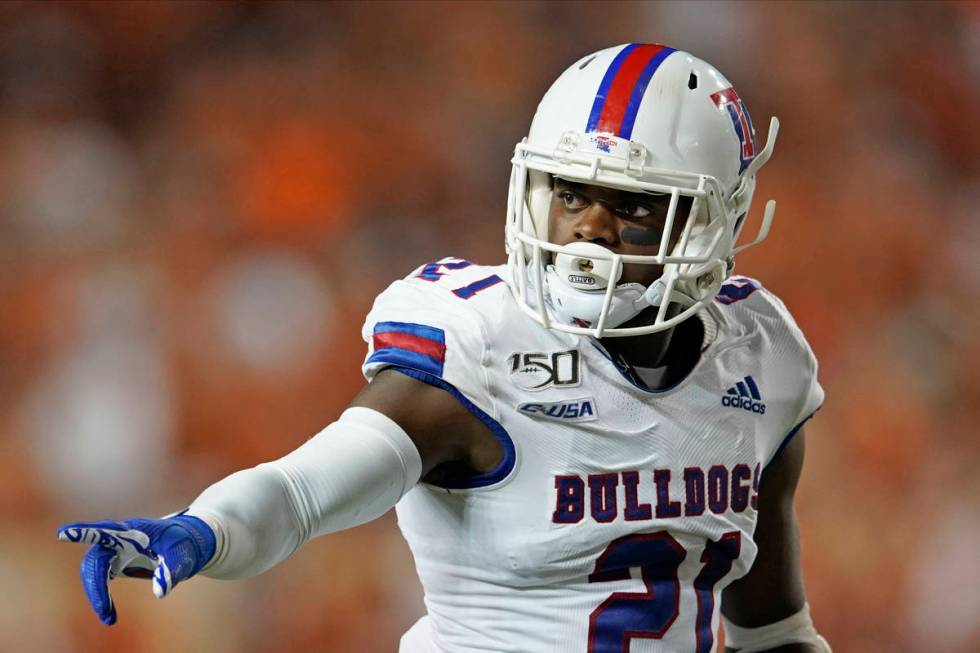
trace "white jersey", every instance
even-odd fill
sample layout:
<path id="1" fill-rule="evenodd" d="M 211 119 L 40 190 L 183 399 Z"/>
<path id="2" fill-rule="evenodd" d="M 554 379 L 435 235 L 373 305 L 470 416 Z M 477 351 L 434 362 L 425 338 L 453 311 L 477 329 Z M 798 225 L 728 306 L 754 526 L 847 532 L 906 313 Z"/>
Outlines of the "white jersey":
<path id="1" fill-rule="evenodd" d="M 369 379 L 388 366 L 448 391 L 488 426 L 504 447 L 504 461 L 488 474 L 448 479 L 441 487 L 421 482 L 397 504 L 398 523 L 415 557 L 429 613 L 402 638 L 401 653 L 584 652 L 716 651 L 721 589 L 748 572 L 758 550 L 753 541 L 760 476 L 770 460 L 823 401 L 814 355 L 781 301 L 746 277 L 731 277 L 708 312 L 712 335 L 693 371 L 673 388 L 653 392 L 632 380 L 627 367 L 610 357 L 594 339 L 545 329 L 522 312 L 506 286 L 503 269 L 444 258 L 395 283 L 378 297 L 362 331 L 370 347 L 363 373 Z"/>

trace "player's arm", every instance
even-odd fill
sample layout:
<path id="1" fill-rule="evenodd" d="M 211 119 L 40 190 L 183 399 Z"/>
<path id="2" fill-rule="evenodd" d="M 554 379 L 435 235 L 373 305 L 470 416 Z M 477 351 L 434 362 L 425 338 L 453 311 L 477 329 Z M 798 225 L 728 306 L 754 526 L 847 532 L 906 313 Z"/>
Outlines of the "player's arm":
<path id="1" fill-rule="evenodd" d="M 309 539 L 366 523 L 389 511 L 406 492 L 444 463 L 471 466 L 470 449 L 481 433 L 490 431 L 447 392 L 390 369 L 380 370 L 336 422 L 281 459 L 233 474 L 205 490 L 189 507 L 188 514 L 202 518 L 216 534 L 217 551 L 202 573 L 211 577 L 229 579 L 254 576 L 290 556 Z"/>
<path id="2" fill-rule="evenodd" d="M 753 539 L 758 547 L 757 556 L 748 574 L 730 585 L 723 591 L 721 608 L 726 630 L 726 653 L 752 653 L 764 651 L 775 653 L 826 653 L 831 649 L 815 631 L 809 616 L 800 561 L 799 536 L 794 504 L 795 491 L 800 477 L 805 451 L 805 440 L 802 427 L 789 443 L 765 469 L 760 489 L 758 521 Z"/>
<path id="3" fill-rule="evenodd" d="M 310 538 L 362 524 L 387 512 L 419 479 L 445 463 L 455 463 L 481 471 L 493 467 L 503 453 L 487 428 L 448 393 L 391 370 L 380 371 L 340 419 L 283 458 L 232 474 L 205 490 L 185 512 L 161 519 L 69 523 L 59 529 L 59 539 L 93 544 L 82 564 L 82 581 L 91 604 L 103 622 L 110 625 L 116 621 L 116 611 L 108 590 L 108 580 L 116 576 L 154 576 L 153 593 L 162 598 L 179 582 L 200 572 L 216 578 L 241 578 L 258 574 L 291 555 Z"/>
<path id="4" fill-rule="evenodd" d="M 405 430 L 419 451 L 422 463 L 421 479 L 427 479 L 437 474 L 441 465 L 454 465 L 476 474 L 490 471 L 498 465 L 504 454 L 503 447 L 493 435 L 488 427 L 445 390 L 412 378 L 392 368 L 387 368 L 378 373 L 370 383 L 352 400 L 351 407 L 367 407 L 388 416 Z"/>

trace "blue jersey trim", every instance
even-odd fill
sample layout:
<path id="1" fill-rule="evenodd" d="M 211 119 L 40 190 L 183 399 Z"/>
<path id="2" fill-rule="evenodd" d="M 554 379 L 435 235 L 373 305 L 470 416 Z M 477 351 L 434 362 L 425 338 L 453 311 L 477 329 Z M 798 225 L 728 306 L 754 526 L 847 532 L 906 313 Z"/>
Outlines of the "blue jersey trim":
<path id="1" fill-rule="evenodd" d="M 805 418 L 798 424 L 786 435 L 777 449 L 765 464 L 763 467 L 763 471 L 774 461 L 792 440 L 804 425 L 808 421 L 818 412 L 816 410 Z"/>
<path id="2" fill-rule="evenodd" d="M 728 283 L 724 284 L 719 290 L 714 299 L 720 303 L 725 305 L 729 305 L 745 299 L 751 295 L 756 291 L 762 289 L 761 283 L 754 279 L 747 277 L 735 276 L 730 278 Z"/>
<path id="3" fill-rule="evenodd" d="M 470 412 L 488 427 L 504 448 L 504 457 L 497 467 L 489 472 L 471 476 L 452 477 L 442 483 L 430 483 L 432 485 L 446 489 L 469 489 L 485 487 L 501 481 L 511 473 L 516 463 L 516 453 L 513 441 L 503 426 L 470 401 L 453 385 L 441 378 L 410 367 L 393 366 L 388 368 L 448 392 Z"/>

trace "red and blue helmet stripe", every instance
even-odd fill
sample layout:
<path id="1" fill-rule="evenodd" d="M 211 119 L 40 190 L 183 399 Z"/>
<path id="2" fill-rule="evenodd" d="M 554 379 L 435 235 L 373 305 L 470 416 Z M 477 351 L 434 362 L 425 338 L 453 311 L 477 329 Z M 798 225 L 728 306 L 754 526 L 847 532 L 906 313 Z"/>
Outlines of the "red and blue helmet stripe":
<path id="1" fill-rule="evenodd" d="M 590 133 L 600 132 L 614 134 L 619 137 L 629 139 L 632 133 L 638 110 L 649 82 L 656 71 L 667 57 L 677 50 L 662 45 L 633 43 L 623 48 L 614 59 L 607 70 L 601 82 L 592 107 L 585 132 Z"/>

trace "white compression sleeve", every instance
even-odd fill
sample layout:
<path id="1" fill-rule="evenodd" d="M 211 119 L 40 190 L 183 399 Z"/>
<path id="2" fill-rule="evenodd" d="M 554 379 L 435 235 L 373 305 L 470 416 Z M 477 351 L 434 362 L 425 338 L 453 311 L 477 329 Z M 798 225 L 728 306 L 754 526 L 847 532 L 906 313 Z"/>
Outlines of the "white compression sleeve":
<path id="1" fill-rule="evenodd" d="M 418 482 L 421 474 L 421 460 L 415 445 L 401 427 L 385 415 L 369 408 L 355 407 L 345 411 L 339 419 L 283 458 L 235 473 L 207 488 L 190 506 L 187 513 L 202 519 L 215 531 L 217 542 L 216 554 L 201 573 L 216 578 L 242 578 L 258 574 L 288 557 L 312 537 L 352 527 L 377 518 L 393 507 L 402 496 Z"/>
<path id="2" fill-rule="evenodd" d="M 795 643 L 808 643 L 814 645 L 823 653 L 832 653 L 829 645 L 823 637 L 818 634 L 813 625 L 808 604 L 805 604 L 803 608 L 793 615 L 777 622 L 756 628 L 743 628 L 732 623 L 723 617 L 726 648 L 732 648 L 741 653 L 754 653 L 771 649 L 783 645 Z"/>

